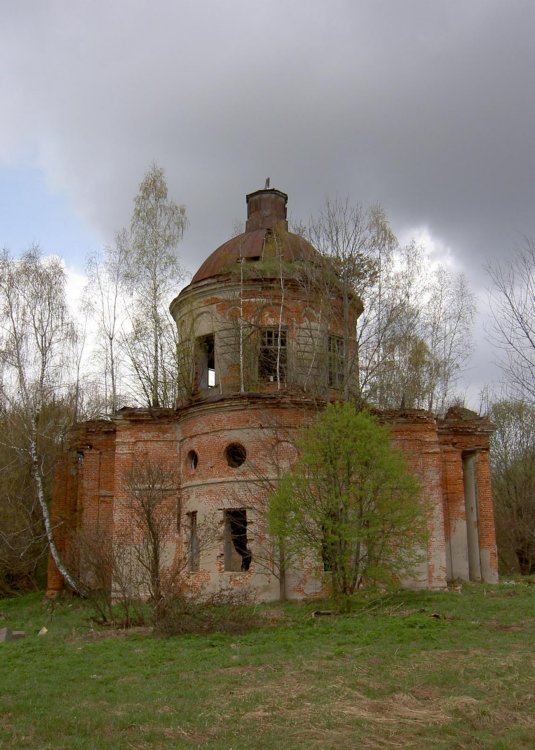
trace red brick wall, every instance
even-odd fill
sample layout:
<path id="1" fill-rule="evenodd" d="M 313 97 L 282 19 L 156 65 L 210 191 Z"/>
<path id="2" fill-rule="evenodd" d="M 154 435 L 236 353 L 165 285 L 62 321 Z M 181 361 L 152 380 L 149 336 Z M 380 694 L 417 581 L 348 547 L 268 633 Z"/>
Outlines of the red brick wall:
<path id="1" fill-rule="evenodd" d="M 113 479 L 115 455 L 115 426 L 108 421 L 84 423 L 73 430 L 67 450 L 56 466 L 51 508 L 52 521 L 55 528 L 54 535 L 61 556 L 76 576 L 80 574 L 80 546 L 76 540 L 77 531 L 82 528 L 86 534 L 99 536 L 102 545 L 110 544 L 111 535 L 111 512 L 113 504 Z M 63 579 L 50 556 L 48 570 L 48 593 L 53 594 L 63 588 Z"/>
<path id="2" fill-rule="evenodd" d="M 445 419 L 439 423 L 439 439 L 443 456 L 444 494 L 446 525 L 446 537 L 451 553 L 451 578 L 468 578 L 468 562 L 462 559 L 462 555 L 453 553 L 456 547 L 458 551 L 460 542 L 466 536 L 466 511 L 464 493 L 463 468 L 463 455 L 472 454 L 476 455 L 476 483 L 478 518 L 477 520 L 482 579 L 488 581 L 496 581 L 498 573 L 490 472 L 489 467 L 489 439 L 494 426 L 487 420 L 463 408 L 454 408 L 449 411 Z"/>
<path id="3" fill-rule="evenodd" d="M 411 410 L 406 412 L 387 412 L 382 415 L 382 420 L 390 425 L 394 444 L 402 450 L 410 467 L 420 480 L 422 488 L 422 502 L 428 514 L 428 529 L 427 562 L 413 583 L 430 588 L 443 588 L 447 582 L 444 510 L 442 499 L 442 465 L 435 418 L 421 411 Z"/>
<path id="4" fill-rule="evenodd" d="M 211 552 L 201 555 L 201 571 L 190 576 L 192 585 L 219 586 L 221 576 L 229 585 L 253 583 L 267 599 L 278 595 L 278 582 L 269 574 L 269 560 L 259 564 L 266 535 L 264 513 L 270 482 L 275 482 L 281 457 L 289 464 L 296 454 L 291 442 L 297 431 L 318 412 L 316 402 L 300 396 L 258 395 L 212 398 L 180 410 L 129 410 L 113 423 L 86 423 L 73 436 L 69 451 L 57 464 L 52 511 L 56 523 L 63 522 L 55 533 L 62 553 L 77 564 L 76 549 L 69 549 L 69 528 L 78 526 L 101 535 L 104 544 L 132 544 L 140 533 L 134 527 L 125 479 L 136 459 L 160 464 L 174 476 L 168 494 L 168 510 L 175 513 L 176 523 L 167 541 L 173 547 L 176 565 L 184 561 L 185 514 L 192 509 L 214 518 L 215 528 Z M 420 411 L 382 413 L 381 420 L 390 424 L 394 443 L 405 453 L 409 464 L 423 482 L 423 501 L 430 510 L 427 562 L 420 570 L 417 583 L 433 588 L 444 586 L 448 577 L 465 575 L 462 549 L 452 557 L 452 534 L 462 538 L 465 515 L 462 451 L 477 451 L 477 487 L 479 506 L 479 535 L 484 579 L 491 580 L 497 569 L 488 457 L 488 425 L 468 419 L 439 423 L 430 415 Z M 257 554 L 249 573 L 232 575 L 223 570 L 223 508 L 248 508 L 249 534 Z M 233 441 L 244 445 L 248 457 L 242 467 L 229 467 L 224 450 Z M 311 593 L 312 572 L 293 577 L 293 594 Z M 53 563 L 49 564 L 49 591 L 57 591 L 63 583 Z M 188 466 L 187 455 L 192 449 L 198 454 L 197 468 Z"/>
<path id="5" fill-rule="evenodd" d="M 277 477 L 277 462 L 287 460 L 288 464 L 295 456 L 295 450 L 289 441 L 293 439 L 297 430 L 317 412 L 309 400 L 239 397 L 184 410 L 181 420 L 180 464 L 182 471 L 182 496 L 184 511 L 198 510 L 209 524 L 214 526 L 214 538 L 212 548 L 201 557 L 201 570 L 191 578 L 216 589 L 221 584 L 234 587 L 251 585 L 267 598 L 277 598 L 278 585 L 266 543 L 265 513 L 269 491 Z M 253 562 L 248 573 L 232 573 L 224 570 L 223 511 L 231 508 L 245 508 L 247 512 L 249 545 L 253 551 Z M 240 443 L 247 452 L 246 461 L 239 467 L 229 466 L 224 451 L 230 443 Z M 198 455 L 198 465 L 194 470 L 188 465 L 187 455 L 192 449 Z"/>

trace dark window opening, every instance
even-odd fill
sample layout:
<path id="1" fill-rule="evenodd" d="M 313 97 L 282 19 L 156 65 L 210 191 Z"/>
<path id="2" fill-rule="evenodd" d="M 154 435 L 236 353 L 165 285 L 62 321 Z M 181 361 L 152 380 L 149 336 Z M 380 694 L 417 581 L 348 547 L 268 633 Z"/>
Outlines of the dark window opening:
<path id="1" fill-rule="evenodd" d="M 342 388 L 344 381 L 345 348 L 343 337 L 330 335 L 328 340 L 329 368 L 328 372 L 329 380 L 329 387 L 338 388 Z"/>
<path id="2" fill-rule="evenodd" d="M 261 332 L 259 354 L 259 365 L 258 372 L 260 380 L 265 380 L 271 382 L 282 382 L 286 380 L 287 358 L 287 332 L 285 328 L 263 328 Z"/>
<path id="3" fill-rule="evenodd" d="M 198 380 L 198 386 L 200 390 L 208 388 L 215 387 L 216 383 L 215 362 L 215 345 L 214 334 L 210 334 L 197 339 Z"/>
<path id="4" fill-rule="evenodd" d="M 194 470 L 197 468 L 198 462 L 198 455 L 196 451 L 192 450 L 190 450 L 187 455 L 187 465 L 189 469 Z"/>
<path id="5" fill-rule="evenodd" d="M 199 569 L 200 556 L 199 547 L 199 540 L 197 530 L 197 511 L 187 512 L 189 524 L 188 525 L 188 570 L 191 572 L 197 572 Z"/>
<path id="6" fill-rule="evenodd" d="M 226 571 L 240 572 L 244 572 L 249 570 L 252 558 L 252 553 L 248 547 L 247 532 L 247 512 L 244 508 L 243 509 L 229 510 L 224 512 L 224 519 L 225 523 L 224 532 L 224 562 Z"/>
<path id="7" fill-rule="evenodd" d="M 246 262 L 255 262 L 260 261 L 261 257 L 262 256 L 250 256 L 245 258 Z"/>
<path id="8" fill-rule="evenodd" d="M 247 455 L 246 450 L 244 446 L 238 443 L 231 443 L 225 450 L 225 455 L 228 465 L 233 468 L 236 468 L 242 465 L 245 461 Z"/>

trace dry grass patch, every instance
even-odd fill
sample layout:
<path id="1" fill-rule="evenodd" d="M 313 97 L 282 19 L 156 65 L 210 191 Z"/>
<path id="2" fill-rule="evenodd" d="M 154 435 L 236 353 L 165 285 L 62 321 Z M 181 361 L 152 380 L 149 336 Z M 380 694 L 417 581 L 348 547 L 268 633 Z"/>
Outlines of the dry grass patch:
<path id="1" fill-rule="evenodd" d="M 450 718 L 444 710 L 439 701 L 427 699 L 422 700 L 411 694 L 401 693 L 396 693 L 385 699 L 371 699 L 360 693 L 355 692 L 351 697 L 347 697 L 343 702 L 337 701 L 336 710 L 342 714 L 371 722 L 375 722 L 383 724 L 411 724 L 415 723 L 428 725 L 435 724 L 446 724 Z"/>
<path id="2" fill-rule="evenodd" d="M 513 599 L 499 588 L 487 596 L 481 586 L 458 593 L 404 592 L 394 596 L 360 601 L 349 616 L 312 618 L 312 610 L 329 603 L 246 608 L 247 617 L 254 610 L 264 626 L 243 634 L 200 633 L 158 639 L 148 632 L 90 631 L 91 623 L 78 604 L 56 608 L 46 639 L 35 637 L 4 645 L 0 667 L 0 748 L 92 750 L 146 750 L 250 750 L 355 750 L 406 750 L 533 750 L 535 696 L 533 688 L 535 633 L 533 617 L 535 589 L 525 587 Z M 42 624 L 40 603 L 31 598 L 26 609 L 11 601 L 1 608 L 14 611 L 8 626 L 33 632 Z"/>

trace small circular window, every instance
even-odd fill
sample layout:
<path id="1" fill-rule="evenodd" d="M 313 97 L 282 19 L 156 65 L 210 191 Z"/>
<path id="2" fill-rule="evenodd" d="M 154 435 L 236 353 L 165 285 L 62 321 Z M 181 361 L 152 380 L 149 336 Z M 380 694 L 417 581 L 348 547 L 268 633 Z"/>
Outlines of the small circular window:
<path id="1" fill-rule="evenodd" d="M 198 455 L 196 451 L 192 450 L 190 450 L 187 455 L 187 465 L 189 469 L 194 470 L 197 468 L 198 462 Z"/>
<path id="2" fill-rule="evenodd" d="M 225 451 L 225 455 L 228 465 L 233 468 L 237 468 L 243 464 L 246 458 L 246 450 L 242 444 L 236 443 L 231 443 L 226 447 Z"/>

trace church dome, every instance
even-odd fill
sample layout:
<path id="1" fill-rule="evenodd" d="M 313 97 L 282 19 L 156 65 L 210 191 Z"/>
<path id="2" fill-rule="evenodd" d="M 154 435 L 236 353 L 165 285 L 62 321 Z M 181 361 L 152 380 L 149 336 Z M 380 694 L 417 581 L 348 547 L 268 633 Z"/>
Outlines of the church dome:
<path id="1" fill-rule="evenodd" d="M 286 262 L 318 262 L 318 254 L 314 247 L 302 237 L 288 231 L 287 212 L 286 208 L 288 196 L 279 190 L 266 188 L 247 195 L 247 219 L 245 232 L 229 240 L 216 249 L 205 261 L 192 278 L 192 284 L 226 274 L 235 268 L 240 259 L 244 259 L 248 262 L 263 261 L 276 257 L 280 254 Z"/>

